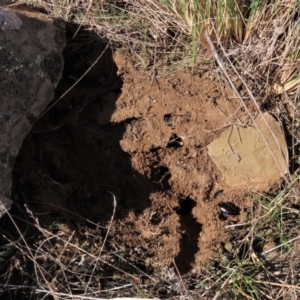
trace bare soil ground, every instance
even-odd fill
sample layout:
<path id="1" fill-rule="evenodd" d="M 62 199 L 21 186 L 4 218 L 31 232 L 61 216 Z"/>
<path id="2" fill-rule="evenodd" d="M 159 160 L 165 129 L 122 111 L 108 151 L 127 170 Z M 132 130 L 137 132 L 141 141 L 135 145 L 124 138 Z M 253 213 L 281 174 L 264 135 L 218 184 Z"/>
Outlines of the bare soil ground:
<path id="1" fill-rule="evenodd" d="M 219 135 L 225 127 L 244 118 L 244 113 L 237 101 L 222 82 L 209 78 L 210 73 L 192 75 L 183 71 L 171 76 L 150 79 L 144 74 L 135 70 L 131 64 L 131 58 L 124 53 L 107 50 L 87 75 L 60 100 L 38 121 L 25 141 L 16 165 L 15 184 L 22 193 L 42 226 L 50 226 L 56 223 L 65 223 L 76 228 L 80 220 L 77 215 L 104 226 L 111 219 L 113 212 L 113 198 L 109 191 L 116 196 L 117 202 L 113 225 L 109 234 L 113 242 L 134 252 L 136 256 L 146 253 L 147 264 L 155 267 L 162 271 L 175 264 L 182 275 L 193 270 L 199 273 L 202 266 L 214 256 L 221 252 L 228 237 L 225 232 L 225 225 L 245 222 L 253 212 L 253 201 L 247 188 L 231 188 L 224 184 L 221 175 L 208 155 L 206 146 Z M 79 51 L 66 51 L 66 66 L 63 78 L 57 90 L 57 99 L 62 96 L 102 53 L 104 45 L 94 42 Z M 230 201 L 240 208 L 240 215 L 227 217 L 221 214 L 218 203 Z"/>

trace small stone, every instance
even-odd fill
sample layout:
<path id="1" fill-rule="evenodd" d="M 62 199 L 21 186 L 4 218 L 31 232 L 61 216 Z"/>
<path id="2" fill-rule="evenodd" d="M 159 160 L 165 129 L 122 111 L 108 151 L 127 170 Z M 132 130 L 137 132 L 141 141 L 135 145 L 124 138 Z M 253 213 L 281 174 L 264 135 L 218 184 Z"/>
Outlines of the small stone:
<path id="1" fill-rule="evenodd" d="M 227 242 L 224 246 L 225 250 L 228 250 L 226 251 L 231 252 L 233 248 L 233 246 L 231 242 Z"/>

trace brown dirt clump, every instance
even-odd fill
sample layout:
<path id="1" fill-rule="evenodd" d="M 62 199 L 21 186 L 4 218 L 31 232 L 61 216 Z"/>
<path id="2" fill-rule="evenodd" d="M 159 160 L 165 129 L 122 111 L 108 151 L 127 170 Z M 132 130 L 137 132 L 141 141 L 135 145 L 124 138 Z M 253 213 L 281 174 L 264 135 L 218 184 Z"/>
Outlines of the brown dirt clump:
<path id="1" fill-rule="evenodd" d="M 202 265 L 218 251 L 226 240 L 225 225 L 244 221 L 251 212 L 253 204 L 246 188 L 232 188 L 226 185 L 221 175 L 208 154 L 207 145 L 220 135 L 225 128 L 234 123 L 248 122 L 237 100 L 224 85 L 207 77 L 179 72 L 174 76 L 149 79 L 142 73 L 136 71 L 130 64 L 130 58 L 120 52 L 114 53 L 107 51 L 88 74 L 39 121 L 25 141 L 17 162 L 15 181 L 24 191 L 35 214 L 48 212 L 39 218 L 41 225 L 47 226 L 58 220 L 74 224 L 80 220 L 73 213 L 104 225 L 110 220 L 113 210 L 112 192 L 117 197 L 117 207 L 110 235 L 110 245 L 120 245 L 142 258 L 150 265 L 162 270 L 175 263 L 182 274 L 191 270 L 200 271 Z M 81 74 L 100 54 L 103 49 L 98 44 L 89 46 L 79 59 L 74 53 L 66 55 L 66 65 L 64 77 L 57 91 L 57 99 L 67 90 Z M 240 216 L 222 216 L 218 206 L 219 202 L 231 202 L 240 208 Z"/>

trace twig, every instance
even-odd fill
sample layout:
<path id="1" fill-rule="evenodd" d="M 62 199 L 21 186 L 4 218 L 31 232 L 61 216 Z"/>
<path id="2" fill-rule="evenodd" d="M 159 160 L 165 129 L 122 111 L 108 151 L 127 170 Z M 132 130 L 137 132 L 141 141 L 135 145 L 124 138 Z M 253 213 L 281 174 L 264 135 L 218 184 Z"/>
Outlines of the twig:
<path id="1" fill-rule="evenodd" d="M 291 285 L 282 283 L 277 283 L 273 282 L 263 281 L 258 280 L 257 282 L 265 284 L 266 284 L 282 287 L 293 288 L 299 290 L 300 290 L 300 286 L 295 285 Z"/>
<path id="2" fill-rule="evenodd" d="M 108 235 L 110 231 L 115 214 L 117 203 L 115 195 L 112 192 L 108 191 L 113 197 L 113 211 L 109 225 L 103 242 L 97 258 L 97 262 L 99 260 L 105 244 L 108 237 Z M 92 278 L 94 273 L 96 269 L 97 264 L 94 264 L 94 265 L 91 276 L 90 276 L 85 288 L 85 293 L 86 293 L 90 283 L 91 279 Z"/>
<path id="3" fill-rule="evenodd" d="M 86 10 L 85 14 L 81 20 L 81 21 L 74 35 L 73 36 L 74 39 L 75 37 L 81 28 L 84 24 L 83 24 L 85 21 L 90 10 L 92 6 L 93 2 L 94 1 L 90 0 L 90 2 L 87 9 Z"/>
<path id="4" fill-rule="evenodd" d="M 294 238 L 289 240 L 289 241 L 283 243 L 273 248 L 263 252 L 262 254 L 261 252 L 261 255 L 265 255 L 283 246 L 296 240 L 300 238 L 300 236 L 298 236 Z"/>
<path id="5" fill-rule="evenodd" d="M 178 277 L 179 275 L 179 280 L 181 285 L 187 294 L 187 290 L 182 279 L 181 275 L 174 259 L 173 258 L 173 263 L 176 270 Z"/>
<path id="6" fill-rule="evenodd" d="M 93 67 L 99 60 L 104 54 L 107 49 L 108 49 L 109 45 L 109 43 L 108 42 L 105 48 L 102 52 L 97 58 L 94 62 L 78 80 L 62 95 L 48 108 L 41 114 L 35 122 L 36 122 L 42 117 L 55 105 L 66 95 L 80 82 Z"/>
<path id="7" fill-rule="evenodd" d="M 127 288 L 133 286 L 133 284 L 126 284 L 118 287 L 110 288 L 112 289 L 103 290 L 103 292 L 108 291 L 114 291 Z"/>

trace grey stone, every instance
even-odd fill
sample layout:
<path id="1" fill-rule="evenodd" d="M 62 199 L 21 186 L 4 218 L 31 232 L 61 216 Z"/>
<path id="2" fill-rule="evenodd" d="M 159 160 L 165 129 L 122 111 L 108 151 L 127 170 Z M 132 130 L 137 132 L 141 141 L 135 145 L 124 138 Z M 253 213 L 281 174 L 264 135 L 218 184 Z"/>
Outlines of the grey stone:
<path id="1" fill-rule="evenodd" d="M 12 172 L 17 155 L 24 139 L 30 131 L 34 123 L 53 98 L 55 89 L 62 76 L 63 65 L 64 65 L 62 52 L 66 42 L 64 23 L 56 20 L 52 21 L 44 14 L 23 7 L 20 7 L 12 12 L 0 10 L 0 27 L 6 29 L 18 29 L 16 30 L 8 30 L 0 32 L 0 196 L 0 200 L 7 210 L 10 208 L 11 202 L 7 201 L 11 194 Z M 2 211 L 0 208 L 0 218 L 2 215 Z"/>

